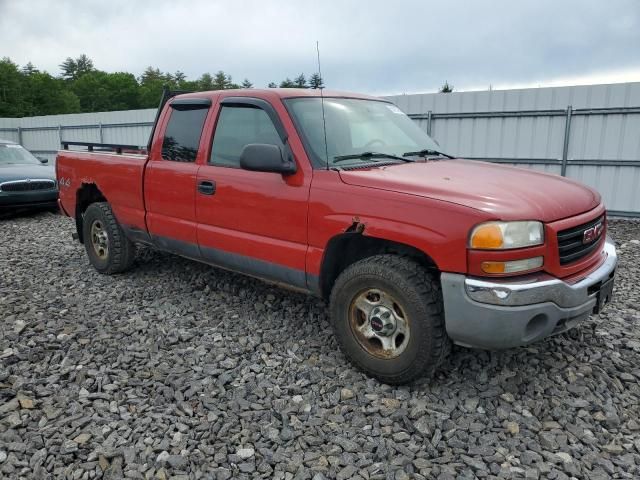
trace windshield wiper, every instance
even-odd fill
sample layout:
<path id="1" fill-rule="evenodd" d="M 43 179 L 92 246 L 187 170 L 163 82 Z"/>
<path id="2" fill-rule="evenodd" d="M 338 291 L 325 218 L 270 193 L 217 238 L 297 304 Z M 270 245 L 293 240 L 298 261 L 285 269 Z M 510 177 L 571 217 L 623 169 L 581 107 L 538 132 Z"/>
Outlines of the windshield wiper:
<path id="1" fill-rule="evenodd" d="M 446 157 L 452 159 L 456 158 L 455 157 L 440 151 L 432 149 L 423 149 L 423 150 L 411 152 L 405 152 L 402 157 L 416 156 L 425 157 L 429 155 L 445 156 Z"/>
<path id="2" fill-rule="evenodd" d="M 344 160 L 355 159 L 369 159 L 388 158 L 398 160 L 405 162 L 411 162 L 413 161 L 406 158 L 384 153 L 378 152 L 368 151 L 357 154 L 334 156 L 334 163 L 338 163 Z"/>

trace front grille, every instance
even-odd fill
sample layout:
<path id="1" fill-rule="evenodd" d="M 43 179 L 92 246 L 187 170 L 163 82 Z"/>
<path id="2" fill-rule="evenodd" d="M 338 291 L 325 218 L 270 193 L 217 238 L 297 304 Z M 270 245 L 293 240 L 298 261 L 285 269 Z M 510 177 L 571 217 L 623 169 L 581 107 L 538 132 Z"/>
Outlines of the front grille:
<path id="1" fill-rule="evenodd" d="M 47 190 L 55 188 L 56 182 L 52 180 L 22 180 L 16 181 L 7 182 L 0 184 L 0 191 L 11 192 L 21 192 L 30 191 Z"/>
<path id="2" fill-rule="evenodd" d="M 603 228 L 596 237 L 585 243 L 584 239 L 586 231 L 600 224 L 604 225 L 604 217 L 602 216 L 587 223 L 558 232 L 557 237 L 559 249 L 560 265 L 566 265 L 582 258 L 593 252 L 598 246 L 602 237 Z"/>

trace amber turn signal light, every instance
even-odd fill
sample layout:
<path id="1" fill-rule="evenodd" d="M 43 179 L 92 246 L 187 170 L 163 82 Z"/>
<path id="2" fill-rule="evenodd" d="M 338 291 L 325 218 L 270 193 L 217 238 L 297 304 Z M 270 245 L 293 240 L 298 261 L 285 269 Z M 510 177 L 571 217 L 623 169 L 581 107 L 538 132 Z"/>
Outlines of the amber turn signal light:
<path id="1" fill-rule="evenodd" d="M 500 249 L 503 244 L 503 236 L 501 228 L 496 224 L 486 224 L 477 228 L 471 238 L 471 247 L 477 249 Z"/>
<path id="2" fill-rule="evenodd" d="M 500 261 L 488 261 L 482 262 L 481 267 L 482 271 L 489 274 L 501 274 L 522 272 L 540 268 L 543 264 L 543 256 L 526 259 L 502 262 Z"/>

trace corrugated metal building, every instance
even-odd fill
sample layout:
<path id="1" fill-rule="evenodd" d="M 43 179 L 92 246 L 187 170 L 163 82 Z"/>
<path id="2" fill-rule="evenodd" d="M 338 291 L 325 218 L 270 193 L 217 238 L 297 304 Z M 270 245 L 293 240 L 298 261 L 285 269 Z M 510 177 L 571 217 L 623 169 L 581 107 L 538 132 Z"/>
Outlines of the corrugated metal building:
<path id="1" fill-rule="evenodd" d="M 462 157 L 500 162 L 565 175 L 593 186 L 601 192 L 609 209 L 616 213 L 640 216 L 640 89 L 640 82 L 619 84 L 504 90 L 386 96 L 406 112 L 439 142 L 446 151 Z M 142 110 L 63 115 L 17 119 L 0 119 L 0 137 L 20 142 L 36 154 L 53 159 L 62 139 L 67 140 L 146 145 L 156 109 Z"/>

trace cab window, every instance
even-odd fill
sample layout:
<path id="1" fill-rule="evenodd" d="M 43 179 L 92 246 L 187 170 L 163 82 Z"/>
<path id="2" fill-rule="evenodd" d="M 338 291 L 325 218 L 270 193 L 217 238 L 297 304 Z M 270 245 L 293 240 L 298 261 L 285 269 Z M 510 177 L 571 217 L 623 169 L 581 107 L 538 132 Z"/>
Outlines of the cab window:
<path id="1" fill-rule="evenodd" d="M 266 112 L 260 108 L 250 105 L 235 106 L 222 106 L 214 135 L 210 163 L 214 165 L 236 168 L 240 168 L 240 156 L 244 147 L 249 144 L 270 144 L 282 146 L 280 137 L 272 121 Z"/>
<path id="2" fill-rule="evenodd" d="M 168 124 L 164 135 L 162 147 L 162 158 L 166 160 L 181 162 L 195 162 L 202 132 L 208 109 L 204 108 L 181 110 L 172 109 Z"/>

